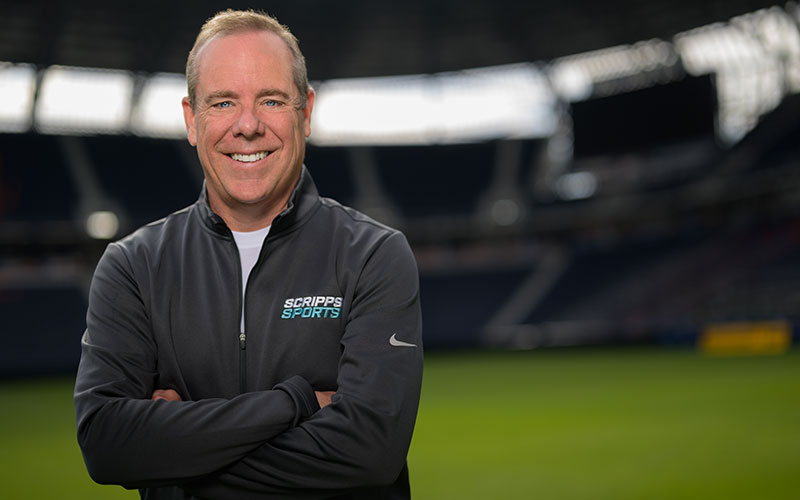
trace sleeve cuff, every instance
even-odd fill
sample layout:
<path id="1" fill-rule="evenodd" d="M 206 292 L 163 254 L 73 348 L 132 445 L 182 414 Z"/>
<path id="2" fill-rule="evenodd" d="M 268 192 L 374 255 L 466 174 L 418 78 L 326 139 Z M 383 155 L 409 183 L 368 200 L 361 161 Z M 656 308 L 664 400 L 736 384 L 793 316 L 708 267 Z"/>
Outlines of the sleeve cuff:
<path id="1" fill-rule="evenodd" d="M 296 411 L 294 420 L 291 426 L 296 426 L 302 421 L 308 418 L 315 412 L 320 409 L 319 404 L 313 389 L 309 382 L 299 375 L 296 375 L 283 382 L 276 385 L 274 389 L 281 390 L 287 393 L 295 404 Z"/>

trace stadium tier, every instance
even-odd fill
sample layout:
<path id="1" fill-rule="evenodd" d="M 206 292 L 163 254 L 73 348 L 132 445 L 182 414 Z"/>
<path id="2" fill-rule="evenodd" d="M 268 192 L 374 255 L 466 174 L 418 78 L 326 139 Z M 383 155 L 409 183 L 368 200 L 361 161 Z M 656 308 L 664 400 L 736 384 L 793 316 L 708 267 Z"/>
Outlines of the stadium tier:
<path id="1" fill-rule="evenodd" d="M 563 165 L 548 163 L 549 142 L 538 139 L 493 140 L 476 143 L 421 146 L 309 146 L 307 162 L 321 192 L 404 230 L 418 256 L 426 343 L 430 348 L 525 347 L 623 342 L 695 342 L 707 324 L 777 321 L 800 323 L 800 302 L 795 291 L 800 281 L 800 215 L 796 201 L 800 185 L 797 151 L 800 124 L 797 95 L 791 96 L 736 145 L 707 154 L 696 148 L 696 136 L 686 137 L 683 147 L 671 140 L 631 163 L 620 151 L 581 157 Z M 34 133 L 0 134 L 0 305 L 3 317 L 1 336 L 4 375 L 72 369 L 76 358 L 76 342 L 85 327 L 85 290 L 104 245 L 145 223 L 194 202 L 203 179 L 193 149 L 183 141 L 120 135 L 61 136 Z M 596 191 L 578 199 L 563 195 L 559 182 L 592 179 Z M 109 234 L 92 232 L 89 220 L 99 213 L 113 218 Z M 658 184 L 641 180 L 658 176 Z"/>

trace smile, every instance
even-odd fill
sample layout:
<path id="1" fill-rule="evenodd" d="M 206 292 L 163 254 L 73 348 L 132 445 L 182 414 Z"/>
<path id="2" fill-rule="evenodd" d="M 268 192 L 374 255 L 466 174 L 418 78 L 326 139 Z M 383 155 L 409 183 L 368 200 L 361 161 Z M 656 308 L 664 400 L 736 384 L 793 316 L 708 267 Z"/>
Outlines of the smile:
<path id="1" fill-rule="evenodd" d="M 245 154 L 233 153 L 228 155 L 233 159 L 237 161 L 244 162 L 255 162 L 263 159 L 267 157 L 270 153 L 266 151 L 250 154 Z"/>

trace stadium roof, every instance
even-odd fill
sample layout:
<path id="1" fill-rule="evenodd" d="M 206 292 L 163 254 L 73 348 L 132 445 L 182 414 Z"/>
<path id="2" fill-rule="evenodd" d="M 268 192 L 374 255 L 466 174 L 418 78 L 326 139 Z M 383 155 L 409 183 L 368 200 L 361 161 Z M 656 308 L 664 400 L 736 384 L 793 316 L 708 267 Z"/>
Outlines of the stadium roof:
<path id="1" fill-rule="evenodd" d="M 165 1 L 113 2 L 93 0 L 4 0 L 0 5 L 0 61 L 31 63 L 41 66 L 55 64 L 152 72 L 182 72 L 187 53 L 202 22 L 222 7 L 259 8 L 272 13 L 295 32 L 308 59 L 310 77 L 315 80 L 358 77 L 430 73 L 530 61 L 547 61 L 558 57 L 655 38 L 667 39 L 682 31 L 773 5 L 785 6 L 781 1 L 747 0 L 574 0 L 542 1 L 496 0 L 406 0 L 402 2 L 303 0 L 272 2 Z"/>

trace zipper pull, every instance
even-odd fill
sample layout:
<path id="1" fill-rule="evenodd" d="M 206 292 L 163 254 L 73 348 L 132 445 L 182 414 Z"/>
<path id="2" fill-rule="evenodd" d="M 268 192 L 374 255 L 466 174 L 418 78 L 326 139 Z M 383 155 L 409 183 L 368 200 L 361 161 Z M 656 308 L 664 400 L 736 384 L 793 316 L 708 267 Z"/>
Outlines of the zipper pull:
<path id="1" fill-rule="evenodd" d="M 241 332 L 239 336 L 240 348 L 241 350 L 245 350 L 246 348 L 246 336 L 244 332 Z"/>

